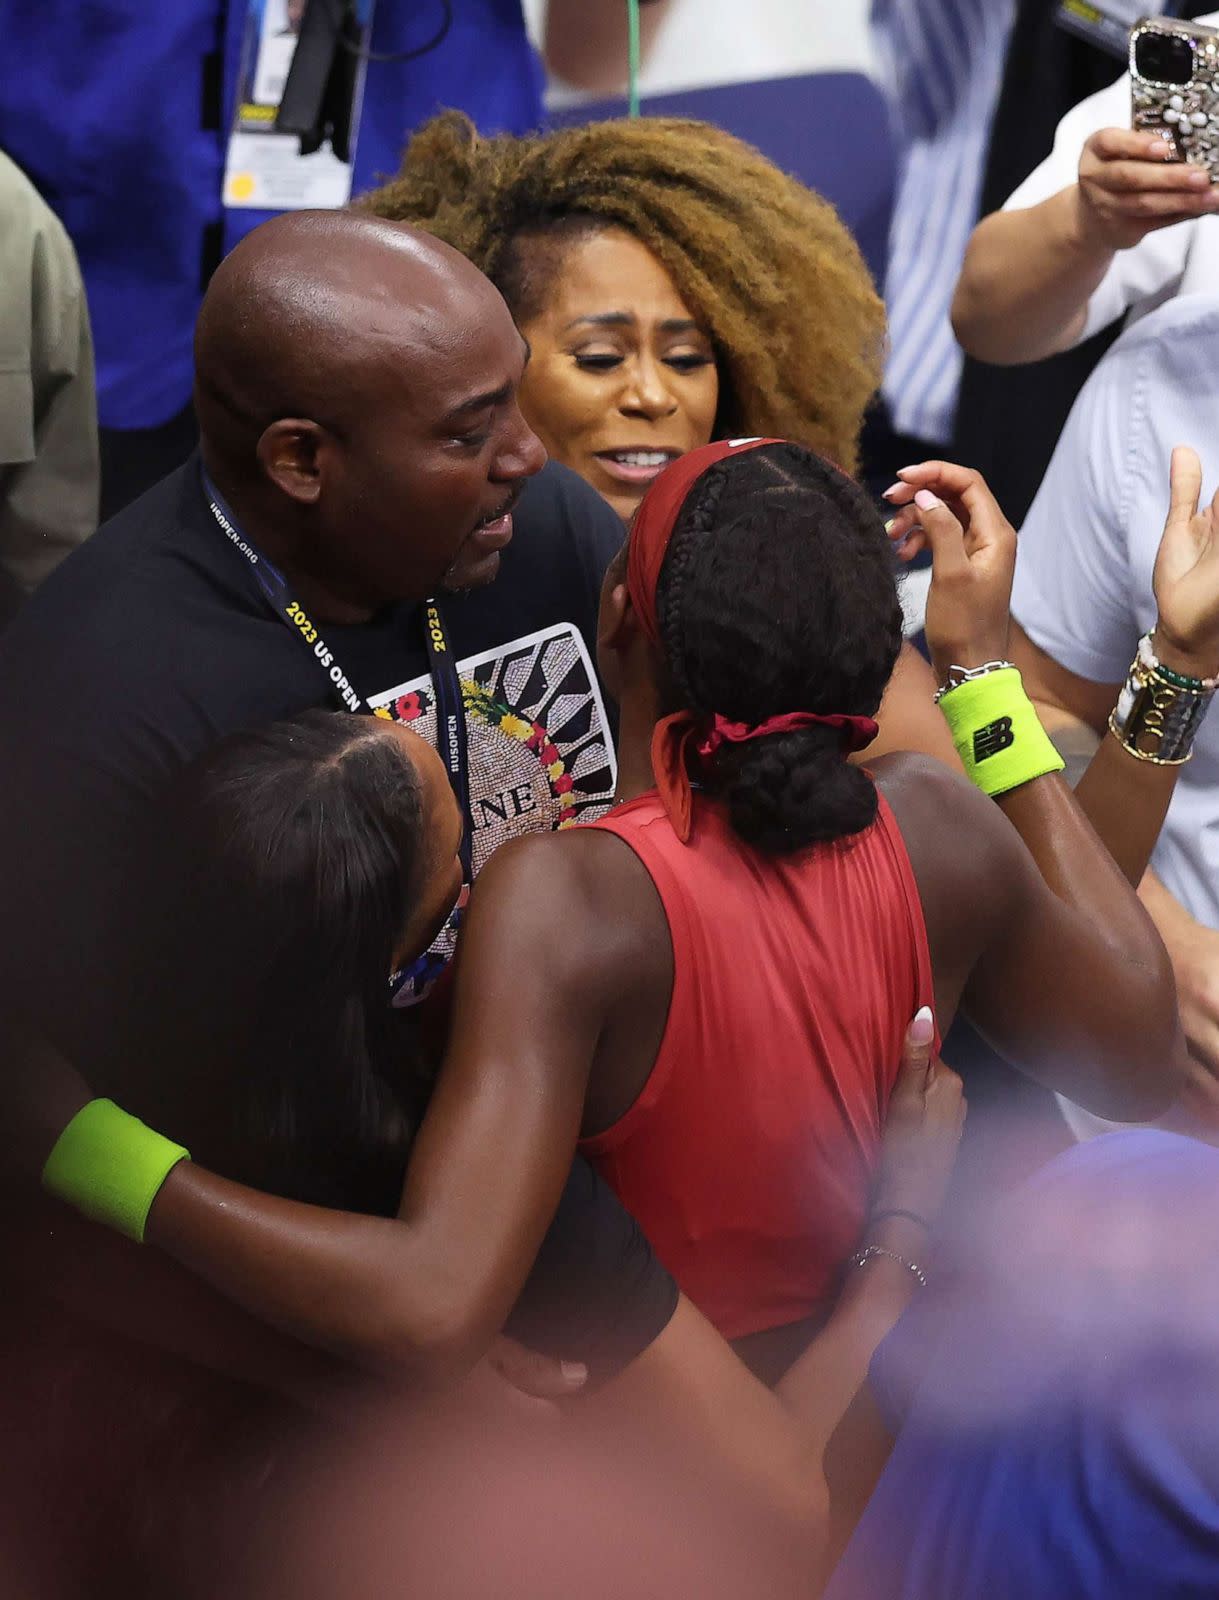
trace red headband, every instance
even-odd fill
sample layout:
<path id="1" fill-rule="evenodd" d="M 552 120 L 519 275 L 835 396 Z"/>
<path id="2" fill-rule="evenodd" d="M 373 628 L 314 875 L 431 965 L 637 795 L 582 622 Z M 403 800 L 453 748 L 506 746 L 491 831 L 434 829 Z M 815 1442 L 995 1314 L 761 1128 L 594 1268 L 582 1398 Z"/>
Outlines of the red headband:
<path id="1" fill-rule="evenodd" d="M 648 489 L 633 519 L 628 548 L 627 585 L 633 609 L 648 640 L 661 648 L 656 610 L 656 589 L 668 546 L 685 502 L 696 481 L 714 464 L 740 453 L 784 441 L 756 438 L 715 442 L 689 452 L 667 467 Z M 674 829 L 683 843 L 689 840 L 692 818 L 692 797 L 687 765 L 687 748 L 698 728 L 699 720 L 693 712 L 685 709 L 660 720 L 654 731 L 650 758 L 659 793 Z M 870 718 L 800 712 L 773 717 L 754 727 L 717 717 L 697 749 L 700 755 L 709 755 L 724 742 L 740 742 L 818 724 L 838 729 L 842 733 L 844 753 L 863 748 L 876 736 L 877 726 Z"/>
<path id="2" fill-rule="evenodd" d="M 648 639 L 659 648 L 660 642 L 656 611 L 656 590 L 667 549 L 683 505 L 695 482 L 714 464 L 731 456 L 782 441 L 774 439 L 754 438 L 715 442 L 690 451 L 670 464 L 650 486 L 635 514 L 631 527 L 628 550 L 627 583 L 632 605 Z"/>

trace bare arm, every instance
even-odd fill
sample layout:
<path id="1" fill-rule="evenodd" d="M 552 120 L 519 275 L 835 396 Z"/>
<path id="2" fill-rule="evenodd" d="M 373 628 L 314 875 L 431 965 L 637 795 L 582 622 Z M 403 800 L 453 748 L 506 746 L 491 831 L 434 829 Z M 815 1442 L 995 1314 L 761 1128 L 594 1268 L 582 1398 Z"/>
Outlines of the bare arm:
<path id="1" fill-rule="evenodd" d="M 932 756 L 953 772 L 961 773 L 963 769 L 947 727 L 933 700 L 936 683 L 932 669 L 911 645 L 905 643 L 877 715 L 879 734 L 871 746 L 851 759 L 869 766 L 881 755 L 894 751 L 912 751 Z"/>
<path id="2" fill-rule="evenodd" d="M 537 838 L 503 848 L 485 869 L 471 901 L 458 961 L 454 1032 L 431 1104 L 413 1148 L 397 1218 L 382 1219 L 309 1207 L 244 1190 L 188 1164 L 175 1171 L 152 1209 L 148 1237 L 248 1309 L 294 1334 L 357 1361 L 441 1380 L 460 1375 L 481 1357 L 513 1306 L 555 1210 L 574 1155 L 590 1062 L 599 1031 L 607 975 L 598 960 L 590 960 L 577 930 L 596 921 L 576 914 L 580 885 L 562 886 L 563 865 L 578 853 Z M 559 928 L 551 912 L 556 897 L 571 913 Z M 551 1003 L 556 992 L 572 997 L 561 1006 Z"/>
<path id="3" fill-rule="evenodd" d="M 1219 1122 L 1219 933 L 1195 919 L 1148 867 L 1139 884 L 1139 896 L 1161 936 L 1172 964 L 1182 1025 L 1190 1052 L 1190 1071 L 1182 1096 L 1187 1111 L 1212 1131 Z M 1116 683 L 1094 683 L 1071 672 L 1041 650 L 1015 621 L 1011 627 L 1011 654 L 1044 726 L 1061 750 L 1077 730 L 1087 730 L 1109 741 L 1109 713 L 1118 697 Z M 1100 781 L 1112 782 L 1120 776 L 1109 762 L 1076 791 L 1097 831 L 1112 849 L 1112 836 L 1123 831 L 1123 813 L 1117 787 L 1108 798 Z"/>
<path id="4" fill-rule="evenodd" d="M 1113 261 L 1113 250 L 1090 238 L 1080 228 L 1077 186 L 1073 186 L 1032 208 L 992 213 L 977 224 L 969 243 L 951 307 L 952 326 L 959 342 L 974 358 L 1000 365 L 1038 361 L 1073 346 L 1083 332 L 1088 301 Z"/>
<path id="5" fill-rule="evenodd" d="M 920 489 L 946 495 L 953 509 L 907 507 L 897 518 L 897 535 L 913 516 L 921 518 L 920 531 L 908 544 L 930 539 L 937 564 L 928 606 L 928 637 L 938 675 L 943 676 L 952 662 L 968 665 L 1006 655 L 1014 642 L 1017 665 L 1031 668 L 1027 692 L 1050 724 L 1073 715 L 1103 734 L 1097 752 L 1076 788 L 1077 804 L 1132 885 L 1141 883 L 1173 795 L 1180 768 L 1138 761 L 1108 729 L 1108 717 L 1116 698 L 1115 685 L 1088 685 L 1056 664 L 1009 621 L 1008 606 L 1015 555 L 1015 536 L 977 473 L 932 461 L 903 473 L 909 488 L 894 498 L 903 499 Z M 1179 446 L 1173 453 L 1170 477 L 1170 502 L 1152 579 L 1159 614 L 1152 641 L 1159 659 L 1178 672 L 1205 679 L 1219 671 L 1219 493 L 1201 510 L 1202 467 L 1195 451 Z M 1070 870 L 1047 832 L 1027 840 L 1048 882 L 1060 891 Z M 1042 792 L 1024 785 L 1000 802 L 1019 829 L 1029 794 Z M 965 543 L 955 516 L 965 522 Z"/>
<path id="6" fill-rule="evenodd" d="M 1167 145 L 1155 136 L 1114 127 L 1095 132 L 1082 147 L 1078 181 L 1035 206 L 994 213 L 978 223 L 969 244 L 952 306 L 952 322 L 959 341 L 971 355 L 999 365 L 1037 361 L 1072 346 L 1083 333 L 1089 300 L 1111 266 L 1117 251 L 1137 245 L 1149 232 L 1214 211 L 1217 203 L 1204 170 L 1171 160 Z"/>
<path id="7" fill-rule="evenodd" d="M 626 0 L 548 0 L 542 53 L 548 70 L 573 87 L 608 94 L 621 91 L 626 84 L 628 48 Z M 670 6 L 670 0 L 643 0 L 640 10 L 640 49 L 645 58 Z"/>
<path id="8" fill-rule="evenodd" d="M 915 836 L 942 837 L 943 819 L 955 805 L 960 822 L 953 835 L 991 853 L 969 869 L 975 882 L 986 883 L 991 922 L 964 998 L 971 1015 L 998 1050 L 1038 1078 L 1103 1115 L 1134 1119 L 1160 1113 L 1175 1093 L 1179 1045 L 1171 971 L 1165 951 L 1142 907 L 1064 782 L 1053 775 L 1019 786 L 998 802 L 1015 832 L 996 826 L 998 809 L 972 791 L 930 800 L 927 773 L 921 791 L 916 784 L 898 799 L 911 810 Z M 911 484 L 934 484 L 898 520 L 898 534 L 915 519 L 933 551 L 934 577 L 928 604 L 927 633 L 939 674 L 951 663 L 969 666 L 1005 656 L 1015 537 L 978 474 L 942 463 L 926 463 L 905 475 Z M 1097 780 L 1114 796 L 1110 818 L 1124 871 L 1137 884 L 1157 837 L 1171 792 L 1174 770 L 1135 760 L 1110 737 Z M 941 932 L 942 948 L 952 949 L 951 906 Z M 938 875 L 945 879 L 960 862 L 948 861 Z"/>
<path id="9" fill-rule="evenodd" d="M 535 838 L 501 850 L 482 874 L 467 917 L 458 967 L 454 1034 L 434 1096 L 413 1150 L 397 1219 L 380 1218 L 310 1206 L 253 1191 L 184 1161 L 173 1170 L 151 1207 L 145 1236 L 247 1311 L 283 1331 L 372 1370 L 436 1382 L 452 1381 L 475 1365 L 505 1323 L 555 1211 L 575 1150 L 588 1072 L 622 937 L 579 907 L 585 887 L 578 870 L 564 882 L 565 867 L 587 853 Z M 90 1095 L 78 1076 L 56 1058 L 32 1063 L 28 1147 L 42 1158 L 66 1121 Z M 570 914 L 560 925 L 552 914 L 556 896 Z M 521 1029 L 504 1025 L 514 1015 L 528 1020 Z M 591 929 L 592 951 L 577 933 Z"/>

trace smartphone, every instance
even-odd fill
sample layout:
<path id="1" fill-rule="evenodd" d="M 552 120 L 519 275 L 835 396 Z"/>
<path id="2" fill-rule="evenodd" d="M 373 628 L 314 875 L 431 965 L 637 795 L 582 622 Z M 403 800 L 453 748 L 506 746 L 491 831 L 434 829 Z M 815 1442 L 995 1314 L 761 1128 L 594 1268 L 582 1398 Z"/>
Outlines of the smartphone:
<path id="1" fill-rule="evenodd" d="M 1137 131 L 1158 133 L 1172 149 L 1174 159 L 1191 162 L 1208 170 L 1213 182 L 1219 181 L 1219 28 L 1161 17 L 1148 17 L 1136 24 L 1130 34 L 1129 65 L 1132 88 L 1132 127 Z"/>

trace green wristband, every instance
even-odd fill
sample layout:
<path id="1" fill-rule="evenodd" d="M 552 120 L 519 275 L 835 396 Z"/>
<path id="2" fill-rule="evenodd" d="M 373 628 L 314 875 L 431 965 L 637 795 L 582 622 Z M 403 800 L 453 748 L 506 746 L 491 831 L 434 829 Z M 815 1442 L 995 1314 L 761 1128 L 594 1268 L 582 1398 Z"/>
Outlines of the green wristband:
<path id="1" fill-rule="evenodd" d="M 1065 763 L 1047 736 L 1023 688 L 1020 672 L 1009 666 L 966 681 L 945 693 L 939 703 L 970 781 L 989 795 L 995 798 L 1029 781 L 1064 768 Z"/>
<path id="2" fill-rule="evenodd" d="M 189 1158 L 189 1151 L 152 1130 L 107 1099 L 95 1099 L 84 1106 L 62 1131 L 42 1170 L 42 1187 L 89 1217 L 142 1244 L 149 1210 L 168 1174 L 179 1161 Z"/>

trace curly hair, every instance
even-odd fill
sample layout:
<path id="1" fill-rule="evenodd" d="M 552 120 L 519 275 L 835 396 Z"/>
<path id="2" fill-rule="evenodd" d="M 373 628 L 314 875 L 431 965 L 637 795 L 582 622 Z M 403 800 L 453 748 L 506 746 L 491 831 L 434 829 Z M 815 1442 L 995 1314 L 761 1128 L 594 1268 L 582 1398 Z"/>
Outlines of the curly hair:
<path id="1" fill-rule="evenodd" d="M 683 506 L 663 563 L 657 590 L 657 614 L 673 698 L 684 708 L 753 725 L 794 710 L 874 716 L 901 648 L 901 612 L 886 533 L 870 498 L 856 483 L 805 448 L 783 443 L 729 457 L 702 474 Z M 779 855 L 862 832 L 876 817 L 877 795 L 868 773 L 844 760 L 839 733 L 830 728 L 814 726 L 720 747 L 699 772 L 705 791 L 725 800 L 734 832 L 757 848 Z"/>
<path id="2" fill-rule="evenodd" d="M 712 338 L 720 370 L 721 396 L 715 436 L 763 435 L 797 440 L 854 472 L 863 413 L 879 382 L 884 339 L 884 311 L 858 247 L 832 206 L 743 142 L 708 123 L 662 117 L 595 123 L 535 136 L 482 138 L 465 115 L 448 111 L 421 128 L 408 145 L 399 175 L 357 202 L 382 217 L 414 223 L 458 248 L 497 285 L 519 323 L 527 323 L 540 307 L 574 236 L 619 226 L 648 246 Z"/>

